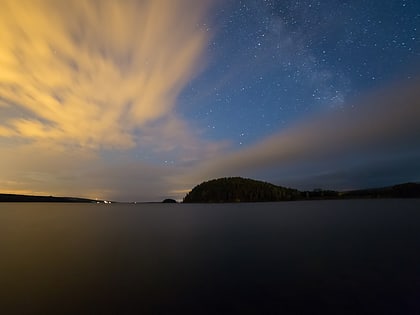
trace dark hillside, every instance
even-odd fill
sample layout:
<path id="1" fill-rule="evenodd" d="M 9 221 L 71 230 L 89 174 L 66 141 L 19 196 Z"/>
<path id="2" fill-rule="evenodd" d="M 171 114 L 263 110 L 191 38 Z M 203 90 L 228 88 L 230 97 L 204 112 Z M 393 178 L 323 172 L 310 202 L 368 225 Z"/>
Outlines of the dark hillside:
<path id="1" fill-rule="evenodd" d="M 184 199 L 184 203 L 211 203 L 234 202 L 263 202 L 276 201 L 295 200 L 301 198 L 301 194 L 298 190 L 286 188 L 260 181 L 238 177 L 232 177 L 230 178 L 221 178 L 204 182 L 195 187 L 192 191 L 188 193 Z"/>

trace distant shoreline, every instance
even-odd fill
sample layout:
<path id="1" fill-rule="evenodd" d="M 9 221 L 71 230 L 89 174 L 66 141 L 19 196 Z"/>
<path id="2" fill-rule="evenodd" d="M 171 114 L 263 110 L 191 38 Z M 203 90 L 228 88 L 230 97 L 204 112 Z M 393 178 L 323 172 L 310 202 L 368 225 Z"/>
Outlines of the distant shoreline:
<path id="1" fill-rule="evenodd" d="M 295 191 L 299 193 L 293 198 L 286 200 L 261 200 L 255 202 L 268 202 L 273 201 L 277 202 L 286 201 L 324 200 L 339 200 L 362 199 L 399 199 L 420 198 L 420 183 L 405 183 L 403 184 L 378 188 L 363 189 L 340 192 L 336 191 L 319 189 L 311 191 Z M 142 201 L 132 202 L 126 201 L 120 202 L 74 197 L 41 196 L 31 195 L 8 194 L 0 194 L 0 202 L 34 202 L 57 203 L 102 203 L 106 204 L 111 203 L 149 204 L 156 203 L 163 203 L 159 201 Z M 243 200 L 237 201 L 215 200 L 202 200 L 198 201 L 182 202 L 185 203 L 239 203 L 254 202 Z M 170 199 L 166 199 L 163 201 L 167 201 Z"/>
<path id="2" fill-rule="evenodd" d="M 94 200 L 85 198 L 69 197 L 42 196 L 29 195 L 9 194 L 0 194 L 0 202 L 46 202 L 69 203 L 106 203 L 102 200 Z"/>

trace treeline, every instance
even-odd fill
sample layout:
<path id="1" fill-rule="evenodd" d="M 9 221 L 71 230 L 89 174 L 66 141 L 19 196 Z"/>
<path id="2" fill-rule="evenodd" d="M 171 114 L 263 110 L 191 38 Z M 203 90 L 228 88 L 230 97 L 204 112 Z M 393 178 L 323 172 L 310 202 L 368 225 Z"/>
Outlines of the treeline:
<path id="1" fill-rule="evenodd" d="M 96 202 L 96 201 L 89 199 L 82 198 L 66 197 L 43 196 L 26 195 L 10 194 L 0 194 L 0 202 L 55 202 L 78 203 L 89 203 Z"/>
<path id="2" fill-rule="evenodd" d="M 301 193 L 297 190 L 278 186 L 265 182 L 242 178 L 240 177 L 232 177 L 228 178 L 221 178 L 201 183 L 185 196 L 183 202 L 188 203 L 195 203 L 206 202 L 210 203 L 229 202 L 246 202 L 275 201 L 296 200 L 301 198 Z"/>
<path id="3" fill-rule="evenodd" d="M 202 183 L 193 188 L 185 197 L 183 202 L 188 203 L 212 203 L 235 202 L 265 202 L 280 201 L 303 200 L 345 199 L 376 198 L 420 198 L 420 184 L 412 183 L 402 184 L 388 187 L 341 192 L 330 190 L 317 189 L 312 191 L 301 191 L 294 189 L 277 186 L 270 183 L 238 177 L 230 177 L 228 178 L 221 178 L 208 181 Z"/>
<path id="4" fill-rule="evenodd" d="M 355 190 L 342 193 L 342 197 L 351 198 L 420 198 L 420 184 L 414 183 L 407 183 L 386 187 L 380 188 L 376 188 L 360 190 Z"/>

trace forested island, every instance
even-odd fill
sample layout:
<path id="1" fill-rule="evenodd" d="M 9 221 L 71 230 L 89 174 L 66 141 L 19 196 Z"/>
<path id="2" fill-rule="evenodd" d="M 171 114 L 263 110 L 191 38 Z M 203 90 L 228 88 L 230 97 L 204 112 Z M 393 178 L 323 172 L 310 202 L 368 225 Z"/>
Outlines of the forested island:
<path id="1" fill-rule="evenodd" d="M 388 187 L 357 190 L 341 192 L 330 190 L 317 189 L 312 191 L 300 191 L 296 189 L 288 188 L 261 181 L 238 177 L 229 177 L 216 179 L 204 182 L 193 188 L 184 198 L 183 203 L 214 203 L 237 202 L 266 202 L 281 201 L 304 200 L 339 199 L 384 198 L 420 198 L 420 184 L 416 183 L 407 183 Z"/>
<path id="2" fill-rule="evenodd" d="M 269 183 L 255 180 L 238 177 L 231 177 L 229 178 L 221 178 L 204 182 L 193 188 L 193 190 L 186 195 L 183 201 L 184 203 L 207 202 L 248 202 L 269 201 L 292 200 L 298 199 L 301 193 L 297 190 L 274 185 Z"/>

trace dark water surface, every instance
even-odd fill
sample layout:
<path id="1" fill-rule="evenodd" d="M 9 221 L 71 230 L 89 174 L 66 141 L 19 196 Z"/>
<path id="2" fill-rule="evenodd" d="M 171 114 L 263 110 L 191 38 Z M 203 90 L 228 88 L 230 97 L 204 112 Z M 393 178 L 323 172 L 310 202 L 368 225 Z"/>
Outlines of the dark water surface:
<path id="1" fill-rule="evenodd" d="M 181 204 L 145 204 L 139 205 L 117 204 L 0 204 L 0 314 L 316 314 L 420 314 L 420 200 L 351 200 L 347 201 L 312 201 L 273 203 L 205 205 Z"/>

